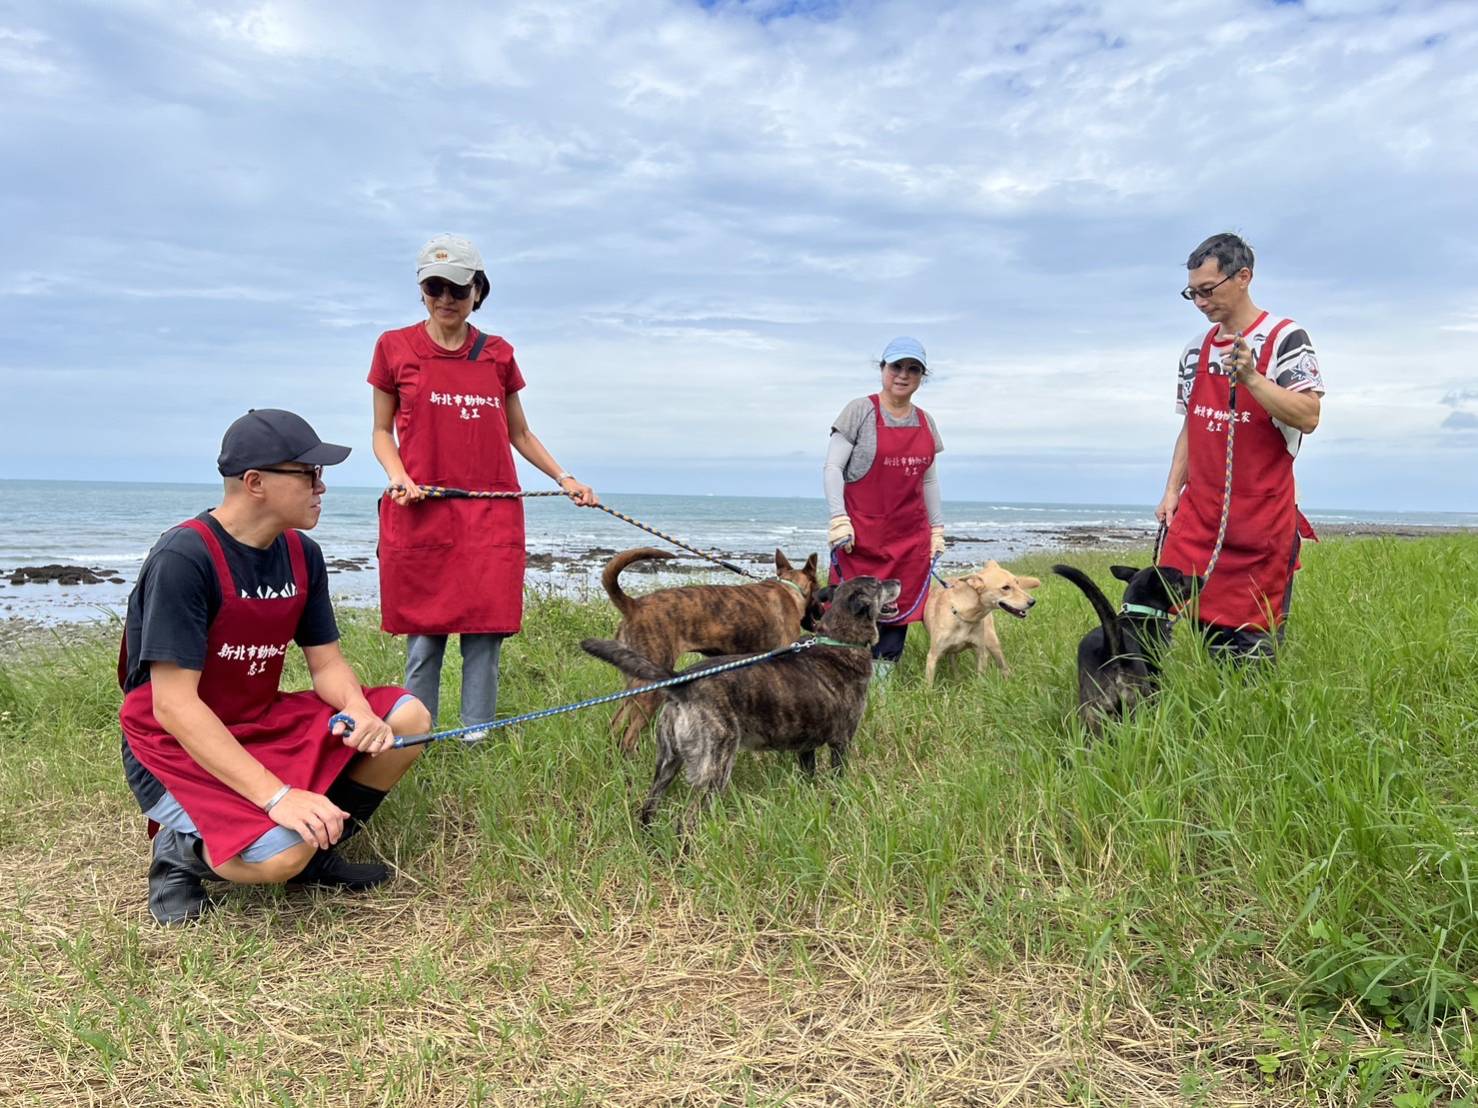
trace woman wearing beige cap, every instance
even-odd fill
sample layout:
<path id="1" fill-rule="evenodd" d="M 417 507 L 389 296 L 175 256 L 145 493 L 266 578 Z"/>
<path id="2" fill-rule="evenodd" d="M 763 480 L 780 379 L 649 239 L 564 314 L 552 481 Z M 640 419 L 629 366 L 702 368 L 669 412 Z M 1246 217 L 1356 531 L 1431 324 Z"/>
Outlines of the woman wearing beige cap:
<path id="1" fill-rule="evenodd" d="M 380 335 L 368 378 L 374 401 L 373 449 L 392 486 L 380 503 L 379 559 L 382 625 L 388 633 L 409 635 L 406 685 L 437 718 L 441 666 L 449 633 L 459 634 L 463 665 L 460 720 L 465 727 L 494 720 L 502 639 L 520 629 L 526 552 L 521 499 L 427 499 L 423 485 L 510 492 L 519 490 L 512 449 L 551 478 L 581 507 L 599 503 L 594 491 L 564 470 L 528 426 L 519 395 L 525 383 L 509 343 L 469 325 L 469 315 L 482 305 L 490 290 L 481 255 L 468 239 L 440 234 L 422 248 L 416 269 L 426 320 Z"/>

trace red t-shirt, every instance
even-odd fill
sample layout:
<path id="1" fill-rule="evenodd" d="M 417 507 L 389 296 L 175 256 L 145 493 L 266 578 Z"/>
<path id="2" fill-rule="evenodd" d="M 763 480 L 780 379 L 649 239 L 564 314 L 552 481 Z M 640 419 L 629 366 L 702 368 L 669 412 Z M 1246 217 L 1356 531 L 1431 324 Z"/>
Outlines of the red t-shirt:
<path id="1" fill-rule="evenodd" d="M 479 332 L 469 324 L 466 342 L 458 350 L 446 350 L 433 341 L 421 322 L 406 327 L 384 332 L 377 341 L 367 381 L 374 387 L 397 397 L 399 401 L 416 393 L 422 360 L 436 358 L 466 358 Z M 521 390 L 525 384 L 510 344 L 500 337 L 490 335 L 477 360 L 494 366 L 506 395 Z M 397 433 L 404 433 L 400 423 L 406 404 L 400 402 L 397 413 Z"/>

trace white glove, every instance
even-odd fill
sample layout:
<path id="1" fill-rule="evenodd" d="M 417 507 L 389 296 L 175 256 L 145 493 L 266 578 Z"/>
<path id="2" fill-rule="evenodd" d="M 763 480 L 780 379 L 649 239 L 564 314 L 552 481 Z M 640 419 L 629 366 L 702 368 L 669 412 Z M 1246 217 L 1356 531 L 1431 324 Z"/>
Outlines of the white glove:
<path id="1" fill-rule="evenodd" d="M 930 551 L 932 556 L 936 557 L 943 554 L 946 549 L 944 530 L 942 525 L 931 526 Z"/>
<path id="2" fill-rule="evenodd" d="M 846 515 L 837 515 L 830 520 L 828 531 L 828 539 L 830 547 L 834 550 L 840 548 L 847 552 L 851 552 L 855 539 L 855 535 L 851 521 Z"/>

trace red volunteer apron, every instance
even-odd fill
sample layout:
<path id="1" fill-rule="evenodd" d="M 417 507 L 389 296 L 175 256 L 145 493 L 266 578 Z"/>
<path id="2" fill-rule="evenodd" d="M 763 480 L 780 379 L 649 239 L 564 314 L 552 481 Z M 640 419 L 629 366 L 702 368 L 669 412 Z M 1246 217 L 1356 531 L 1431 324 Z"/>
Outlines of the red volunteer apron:
<path id="1" fill-rule="evenodd" d="M 521 629 L 525 552 L 523 505 L 520 500 L 448 499 L 398 505 L 385 495 L 380 502 L 379 558 L 382 628 L 391 634 L 515 633 Z M 397 428 L 400 457 L 415 483 L 494 491 L 519 491 L 509 439 L 503 386 L 494 364 L 476 360 L 489 336 L 476 334 L 469 355 L 448 355 L 421 362 L 416 377 L 398 390 Z"/>
<path id="2" fill-rule="evenodd" d="M 291 529 L 286 534 L 295 587 L 293 595 L 259 599 L 240 596 L 219 541 L 209 525 L 192 518 L 181 525 L 200 533 L 209 551 L 221 591 L 221 607 L 209 628 L 207 655 L 198 688 L 200 697 L 255 759 L 291 786 L 323 794 L 357 752 L 329 733 L 328 722 L 335 710 L 311 692 L 279 694 L 278 685 L 286 656 L 307 601 L 308 586 L 301 536 Z M 269 815 L 201 767 L 153 716 L 152 682 L 126 693 L 119 717 L 133 756 L 165 786 L 193 820 L 216 863 L 232 858 L 276 825 Z M 373 710 L 383 718 L 404 690 L 391 687 L 364 690 Z M 120 684 L 126 672 L 126 658 L 120 656 Z"/>
<path id="3" fill-rule="evenodd" d="M 1228 628 L 1274 629 L 1282 622 L 1284 597 L 1296 567 L 1299 536 L 1315 537 L 1296 507 L 1292 457 L 1283 436 L 1268 413 L 1245 386 L 1238 390 L 1231 504 L 1224 546 L 1210 579 L 1200 595 L 1196 617 L 1202 622 Z M 1219 326 L 1212 327 L 1203 341 L 1188 406 L 1187 432 L 1188 478 L 1158 561 L 1194 575 L 1203 574 L 1217 538 L 1225 488 L 1226 444 L 1230 403 L 1230 375 L 1209 372 L 1210 352 Z M 1281 331 L 1292 321 L 1283 318 L 1267 335 L 1256 362 L 1256 371 L 1266 376 Z M 1265 312 L 1245 333 L 1250 333 L 1267 317 Z"/>
<path id="4" fill-rule="evenodd" d="M 930 525 L 923 493 L 923 477 L 935 458 L 934 440 L 923 410 L 916 407 L 918 427 L 889 427 L 884 422 L 877 393 L 869 397 L 874 410 L 878 452 L 869 471 L 861 478 L 844 486 L 844 504 L 855 534 L 852 552 L 837 549 L 831 584 L 860 575 L 900 580 L 899 608 L 907 612 L 927 586 L 930 563 Z M 896 621 L 900 625 L 922 620 L 924 604 L 917 604 L 912 612 Z"/>

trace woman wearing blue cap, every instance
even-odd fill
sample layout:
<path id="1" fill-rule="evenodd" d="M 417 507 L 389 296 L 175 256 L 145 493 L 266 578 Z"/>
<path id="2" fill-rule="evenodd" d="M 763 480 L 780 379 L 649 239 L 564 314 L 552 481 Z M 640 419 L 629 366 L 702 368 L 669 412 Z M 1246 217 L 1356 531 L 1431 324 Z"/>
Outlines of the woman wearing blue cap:
<path id="1" fill-rule="evenodd" d="M 941 502 L 934 460 L 943 445 L 933 419 L 911 402 L 928 371 L 925 351 L 918 339 L 902 336 L 887 344 L 880 361 L 881 387 L 877 393 L 850 401 L 833 423 L 824 470 L 824 486 L 831 517 L 828 536 L 833 556 L 832 583 L 859 575 L 898 579 L 902 586 L 899 603 L 904 612 L 893 621 L 879 623 L 879 642 L 874 646 L 875 676 L 883 680 L 903 653 L 908 623 L 921 619 L 932 558 L 945 549 Z"/>

